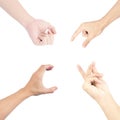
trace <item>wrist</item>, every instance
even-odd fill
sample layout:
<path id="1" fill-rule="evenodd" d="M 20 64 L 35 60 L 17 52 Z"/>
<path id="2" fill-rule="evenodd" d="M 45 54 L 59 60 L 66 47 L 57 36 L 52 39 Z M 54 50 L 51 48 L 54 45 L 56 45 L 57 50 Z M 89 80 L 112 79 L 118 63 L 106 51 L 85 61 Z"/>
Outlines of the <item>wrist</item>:
<path id="1" fill-rule="evenodd" d="M 22 95 L 24 98 L 28 98 L 28 97 L 32 96 L 31 92 L 26 89 L 28 88 L 23 87 L 25 88 L 20 89 L 20 91 Z"/>
<path id="2" fill-rule="evenodd" d="M 110 100 L 113 100 L 112 95 L 109 93 L 103 93 L 105 94 L 96 99 L 96 102 L 101 106 Z"/>
<path id="3" fill-rule="evenodd" d="M 109 120 L 120 120 L 120 116 L 119 112 L 120 114 L 120 109 L 118 105 L 113 98 L 111 94 L 108 94 L 106 95 L 98 101 L 97 101 L 104 113 L 108 119 Z"/>
<path id="4" fill-rule="evenodd" d="M 107 16 L 102 17 L 100 20 L 101 25 L 103 29 L 107 27 L 111 22 L 112 24 L 112 20 L 113 22 L 115 18 L 113 17 L 109 17 L 109 15 L 105 15 Z"/>
<path id="5" fill-rule="evenodd" d="M 26 29 L 27 29 L 27 27 L 36 19 L 31 16 L 29 16 L 27 17 L 21 21 L 22 26 Z"/>
<path id="6" fill-rule="evenodd" d="M 102 30 L 103 30 L 108 26 L 108 22 L 104 17 L 99 20 L 99 24 Z"/>
<path id="7" fill-rule="evenodd" d="M 98 100 L 96 100 L 97 102 L 103 110 L 107 109 L 111 109 L 118 110 L 119 106 L 118 105 L 115 101 L 110 93 L 108 93 L 102 97 Z"/>

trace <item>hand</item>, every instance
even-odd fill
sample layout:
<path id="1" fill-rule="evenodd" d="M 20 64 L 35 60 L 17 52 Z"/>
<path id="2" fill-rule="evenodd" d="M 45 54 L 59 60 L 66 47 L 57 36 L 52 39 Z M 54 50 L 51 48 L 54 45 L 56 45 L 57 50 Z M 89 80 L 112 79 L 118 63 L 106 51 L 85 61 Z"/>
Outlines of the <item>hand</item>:
<path id="1" fill-rule="evenodd" d="M 46 70 L 49 71 L 47 70 L 52 70 L 53 66 L 51 65 L 42 65 L 32 76 L 30 80 L 27 84 L 24 89 L 26 90 L 29 95 L 30 93 L 30 97 L 32 95 L 38 95 L 43 94 L 52 93 L 58 88 L 54 86 L 54 87 L 49 88 L 45 88 L 42 82 L 43 76 Z"/>
<path id="2" fill-rule="evenodd" d="M 72 36 L 71 40 L 73 41 L 78 35 L 79 34 L 82 32 L 83 37 L 86 37 L 86 39 L 83 43 L 83 47 L 86 47 L 91 40 L 100 34 L 101 34 L 102 30 L 103 32 L 102 23 L 101 25 L 100 21 L 94 21 L 92 22 L 88 22 L 81 24 Z"/>
<path id="3" fill-rule="evenodd" d="M 32 40 L 35 45 L 45 45 L 52 44 L 54 39 L 54 34 L 56 34 L 55 28 L 51 25 L 49 25 L 51 24 L 47 22 L 42 20 L 33 20 L 33 22 L 29 24 L 28 24 L 26 28 L 28 32 L 30 37 L 31 37 Z"/>
<path id="4" fill-rule="evenodd" d="M 100 99 L 108 93 L 109 93 L 109 90 L 105 82 L 105 81 L 102 80 L 102 74 L 98 73 L 97 69 L 96 68 L 94 63 L 92 63 L 88 68 L 87 72 L 83 72 L 85 71 L 81 68 L 82 67 L 78 65 L 78 69 L 82 76 L 84 80 L 83 88 L 90 96 L 96 100 L 99 100 Z"/>

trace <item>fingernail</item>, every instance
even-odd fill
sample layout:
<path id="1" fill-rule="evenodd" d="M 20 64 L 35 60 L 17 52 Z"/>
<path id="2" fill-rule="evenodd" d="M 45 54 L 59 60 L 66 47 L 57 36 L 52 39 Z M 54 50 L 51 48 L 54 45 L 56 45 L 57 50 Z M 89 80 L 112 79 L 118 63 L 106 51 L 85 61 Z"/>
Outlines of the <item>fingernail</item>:
<path id="1" fill-rule="evenodd" d="M 53 67 L 54 66 L 50 66 L 46 68 L 47 71 L 51 70 Z"/>

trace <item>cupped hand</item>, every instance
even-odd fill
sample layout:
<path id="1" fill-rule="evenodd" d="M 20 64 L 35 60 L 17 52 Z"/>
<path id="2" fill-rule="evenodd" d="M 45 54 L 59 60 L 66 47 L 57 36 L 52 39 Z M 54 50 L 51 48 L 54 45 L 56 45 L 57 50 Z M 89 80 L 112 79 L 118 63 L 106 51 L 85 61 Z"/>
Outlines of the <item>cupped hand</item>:
<path id="1" fill-rule="evenodd" d="M 42 65 L 32 76 L 30 80 L 25 87 L 25 90 L 31 95 L 36 95 L 45 94 L 52 93 L 58 88 L 55 86 L 49 88 L 46 88 L 43 84 L 43 82 L 42 82 L 45 71 L 47 71 L 52 70 L 53 66 L 51 65 Z"/>
<path id="2" fill-rule="evenodd" d="M 56 31 L 54 27 L 49 23 L 43 20 L 40 20 L 36 19 L 31 22 L 33 23 L 29 23 L 26 28 L 26 29 L 28 32 L 28 33 L 32 40 L 35 45 L 46 45 L 53 44 L 54 38 L 55 33 L 56 35 Z"/>

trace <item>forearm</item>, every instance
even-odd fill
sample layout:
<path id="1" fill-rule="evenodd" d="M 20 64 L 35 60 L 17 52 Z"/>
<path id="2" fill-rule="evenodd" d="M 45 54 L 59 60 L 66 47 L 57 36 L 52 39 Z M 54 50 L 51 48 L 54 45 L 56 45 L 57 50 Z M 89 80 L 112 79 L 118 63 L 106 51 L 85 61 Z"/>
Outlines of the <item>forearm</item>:
<path id="1" fill-rule="evenodd" d="M 120 120 L 120 108 L 116 102 L 114 101 L 113 97 L 109 94 L 105 96 L 101 99 L 97 100 L 98 103 L 102 109 L 108 119 L 109 120 Z"/>
<path id="2" fill-rule="evenodd" d="M 26 26 L 34 20 L 35 19 L 26 12 L 26 11 L 19 2 L 18 0 L 0 0 L 0 6 L 11 16 L 15 19 L 22 25 L 26 28 Z"/>
<path id="3" fill-rule="evenodd" d="M 20 89 L 19 91 L 9 96 L 8 97 L 1 100 L 0 101 L 0 120 L 4 120 L 18 105 L 27 98 L 31 96 L 28 92 L 25 91 L 25 89 Z"/>
<path id="4" fill-rule="evenodd" d="M 115 20 L 120 17 L 120 0 L 118 0 L 115 5 L 111 8 L 105 16 L 101 19 L 100 20 L 101 23 L 103 28 L 104 28 L 114 21 Z"/>

